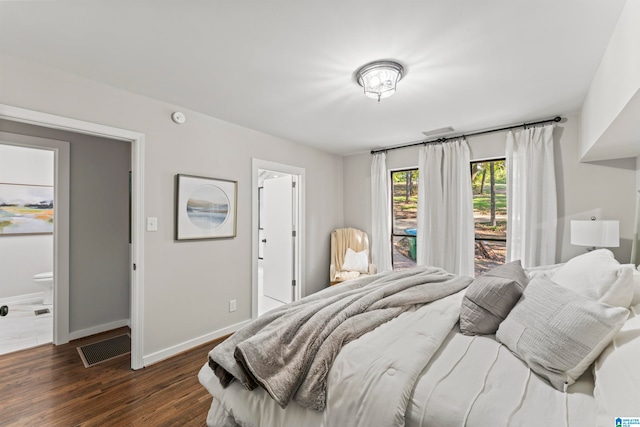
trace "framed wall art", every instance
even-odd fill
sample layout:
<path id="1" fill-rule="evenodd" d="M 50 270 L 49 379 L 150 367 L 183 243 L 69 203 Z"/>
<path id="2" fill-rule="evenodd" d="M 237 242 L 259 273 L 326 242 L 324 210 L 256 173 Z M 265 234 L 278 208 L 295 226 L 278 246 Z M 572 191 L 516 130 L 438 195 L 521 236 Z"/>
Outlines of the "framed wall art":
<path id="1" fill-rule="evenodd" d="M 54 188 L 50 186 L 17 184 L 0 183 L 0 236 L 40 234 L 52 234 L 54 213 L 53 205 L 54 195 Z"/>
<path id="2" fill-rule="evenodd" d="M 236 237 L 237 181 L 210 178 L 180 174 L 176 178 L 176 207 L 175 240 L 188 240 L 230 238 Z"/>

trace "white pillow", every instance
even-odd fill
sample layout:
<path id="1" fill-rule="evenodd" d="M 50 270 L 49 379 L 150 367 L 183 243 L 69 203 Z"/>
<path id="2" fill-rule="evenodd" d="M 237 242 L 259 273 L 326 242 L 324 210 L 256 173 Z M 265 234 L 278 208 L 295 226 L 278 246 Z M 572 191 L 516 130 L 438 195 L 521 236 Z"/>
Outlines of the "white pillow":
<path id="1" fill-rule="evenodd" d="M 640 315 L 627 320 L 620 331 L 615 337 L 613 341 L 602 353 L 594 364 L 594 376 L 595 382 L 594 395 L 597 407 L 596 425 L 613 425 L 612 421 L 615 417 L 626 416 L 640 416 L 640 365 L 639 361 L 640 349 Z"/>
<path id="2" fill-rule="evenodd" d="M 361 273 L 368 273 L 368 250 L 365 250 L 358 252 L 353 251 L 351 248 L 348 248 L 345 255 L 344 262 L 342 266 L 342 270 L 351 271 L 357 271 Z"/>
<path id="3" fill-rule="evenodd" d="M 607 305 L 584 296 L 544 278 L 534 278 L 529 282 L 520 300 L 501 324 L 496 334 L 496 339 L 505 345 L 539 375 L 548 379 L 555 388 L 562 391 L 575 382 L 600 354 L 618 332 L 629 314 L 627 309 Z"/>
<path id="4" fill-rule="evenodd" d="M 546 265 L 534 267 L 526 268 L 525 272 L 527 276 L 530 280 L 534 278 L 547 278 L 553 276 L 557 270 L 561 267 L 565 265 L 563 262 L 558 264 Z"/>
<path id="5" fill-rule="evenodd" d="M 590 298 L 612 306 L 629 307 L 633 296 L 633 272 L 631 268 L 620 265 L 615 259 L 612 252 L 606 249 L 600 249 L 576 257 L 570 260 L 563 266 L 559 268 L 551 278 L 553 282 Z"/>

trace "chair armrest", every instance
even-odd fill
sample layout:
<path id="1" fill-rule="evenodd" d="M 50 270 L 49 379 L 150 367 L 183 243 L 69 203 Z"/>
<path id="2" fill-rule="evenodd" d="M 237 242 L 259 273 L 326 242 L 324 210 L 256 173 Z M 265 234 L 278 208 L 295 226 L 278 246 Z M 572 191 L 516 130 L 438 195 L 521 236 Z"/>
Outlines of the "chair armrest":
<path id="1" fill-rule="evenodd" d="M 369 274 L 372 275 L 377 273 L 377 268 L 375 264 L 369 264 Z"/>

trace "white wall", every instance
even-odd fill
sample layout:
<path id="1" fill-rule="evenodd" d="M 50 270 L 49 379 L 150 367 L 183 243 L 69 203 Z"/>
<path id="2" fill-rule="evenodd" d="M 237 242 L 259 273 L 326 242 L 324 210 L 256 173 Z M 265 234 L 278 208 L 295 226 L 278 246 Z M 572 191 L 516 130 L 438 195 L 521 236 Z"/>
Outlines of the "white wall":
<path id="1" fill-rule="evenodd" d="M 613 160 L 594 163 L 580 163 L 578 134 L 579 126 L 577 113 L 567 117 L 567 121 L 558 125 L 554 132 L 559 218 L 557 253 L 557 262 L 564 261 L 583 252 L 584 248 L 570 245 L 569 224 L 570 219 L 587 219 L 594 215 L 601 219 L 620 219 L 621 247 L 612 249 L 618 259 L 627 263 L 630 257 L 633 220 L 635 213 L 635 159 Z M 370 169 L 371 155 L 367 153 L 344 157 L 344 171 L 345 188 L 344 192 L 345 226 L 353 226 L 371 232 L 370 197 Z M 468 138 L 472 160 L 481 160 L 505 156 L 506 132 L 501 132 Z M 387 156 L 387 168 L 394 169 L 417 167 L 418 147 L 388 151 Z"/>
<path id="2" fill-rule="evenodd" d="M 636 159 L 636 188 L 639 192 L 640 190 L 640 157 L 639 155 Z"/>
<path id="3" fill-rule="evenodd" d="M 599 159 L 637 156 L 639 142 L 637 137 L 640 126 L 638 115 L 640 111 L 640 27 L 638 23 L 640 19 L 640 1 L 628 0 L 625 5 L 583 104 L 580 149 L 580 159 Z"/>
<path id="4" fill-rule="evenodd" d="M 145 356 L 166 350 L 248 319 L 251 314 L 251 159 L 255 158 L 306 168 L 306 293 L 319 291 L 328 284 L 329 246 L 330 231 L 343 225 L 342 158 L 165 103 L 139 96 L 62 72 L 1 54 L 3 78 L 0 82 L 1 103 L 145 133 L 146 138 L 145 169 L 145 216 L 157 216 L 159 230 L 145 235 L 145 291 L 143 352 Z M 173 241 L 174 209 L 174 176 L 178 173 L 238 180 L 238 230 L 236 239 L 178 242 Z M 171 122 L 170 114 L 177 110 L 183 111 L 188 119 L 183 126 Z M 229 299 L 237 299 L 237 312 L 228 313 Z"/>
<path id="5" fill-rule="evenodd" d="M 21 235 L 13 236 L 9 235 L 0 237 L 0 299 L 11 298 L 27 294 L 43 292 L 43 288 L 33 283 L 33 275 L 53 270 L 53 235 Z M 0 183 L 42 185 L 54 186 L 54 155 L 52 151 L 35 149 L 10 145 L 2 145 L 5 141 L 0 140 Z"/>

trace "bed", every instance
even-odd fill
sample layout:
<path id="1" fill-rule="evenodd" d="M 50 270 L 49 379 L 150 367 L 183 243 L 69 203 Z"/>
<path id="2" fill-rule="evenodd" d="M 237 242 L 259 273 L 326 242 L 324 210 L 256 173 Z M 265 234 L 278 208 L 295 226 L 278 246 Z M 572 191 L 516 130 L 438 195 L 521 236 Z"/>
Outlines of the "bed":
<path id="1" fill-rule="evenodd" d="M 640 273 L 631 266 L 619 265 L 609 250 L 599 250 L 575 258 L 564 264 L 531 269 L 518 276 L 516 263 L 475 279 L 456 277 L 429 267 L 403 273 L 386 273 L 350 281 L 312 295 L 279 312 L 271 312 L 242 338 L 242 329 L 228 340 L 227 349 L 215 347 L 197 377 L 214 398 L 206 420 L 208 426 L 509 426 L 616 426 L 616 417 L 640 417 L 640 315 Z M 362 334 L 340 336 L 338 350 L 332 342 L 333 357 L 326 357 L 320 344 L 316 357 L 323 362 L 295 368 L 305 374 L 303 384 L 294 379 L 290 398 L 284 398 L 277 390 L 281 383 L 278 370 L 291 363 L 273 345 L 285 350 L 296 344 L 289 332 L 272 343 L 276 320 L 315 304 L 320 312 L 327 309 L 324 301 L 343 301 L 369 287 L 401 283 L 415 276 L 428 277 L 423 287 L 446 285 L 446 290 L 415 304 L 416 290 L 410 287 L 409 305 L 383 321 L 362 327 L 360 323 L 352 323 Z M 243 341 L 267 330 L 268 339 L 251 344 L 260 351 L 264 346 L 266 367 L 258 369 L 254 379 L 230 376 L 221 382 L 223 366 L 240 357 L 238 365 L 247 364 L 245 374 L 251 377 L 256 358 L 242 361 Z M 316 330 L 306 345 L 336 334 L 321 332 L 335 327 L 330 325 Z M 307 377 L 317 376 L 318 365 L 324 366 L 321 384 L 307 385 Z M 322 399 L 312 398 L 299 390 L 321 392 Z M 349 323 L 340 311 L 339 322 Z"/>

